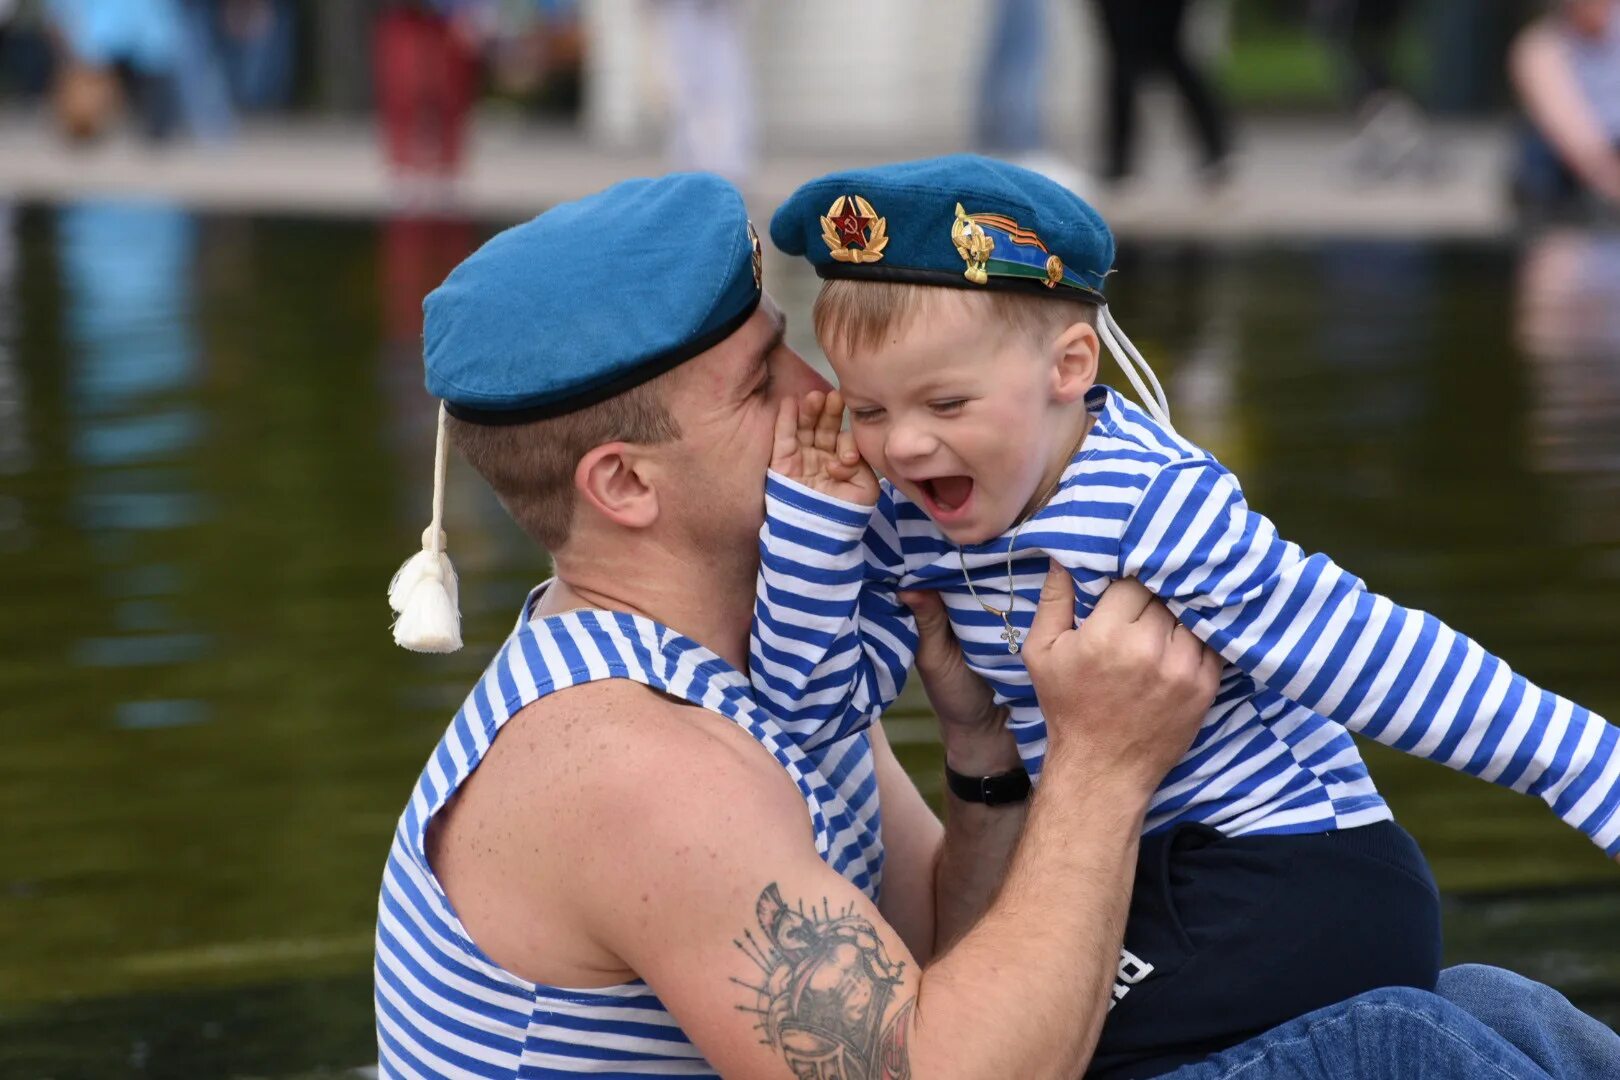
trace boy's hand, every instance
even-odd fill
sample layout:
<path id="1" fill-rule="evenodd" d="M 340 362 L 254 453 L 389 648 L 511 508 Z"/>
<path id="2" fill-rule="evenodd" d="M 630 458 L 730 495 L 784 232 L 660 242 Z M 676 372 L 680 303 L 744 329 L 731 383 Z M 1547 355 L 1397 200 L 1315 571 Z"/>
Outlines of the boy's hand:
<path id="1" fill-rule="evenodd" d="M 818 492 L 851 503 L 874 506 L 879 492 L 878 483 L 874 473 L 857 453 L 852 433 L 841 430 L 844 405 L 840 392 L 835 390 L 828 392 L 812 391 L 796 402 L 790 399 L 781 402 L 775 429 L 771 469 Z"/>

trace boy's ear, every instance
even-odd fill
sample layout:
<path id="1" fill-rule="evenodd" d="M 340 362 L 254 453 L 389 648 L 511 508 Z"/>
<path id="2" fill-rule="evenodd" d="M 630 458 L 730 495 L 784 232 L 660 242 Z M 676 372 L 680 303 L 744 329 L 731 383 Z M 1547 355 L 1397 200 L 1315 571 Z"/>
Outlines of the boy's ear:
<path id="1" fill-rule="evenodd" d="M 1055 400 L 1065 405 L 1082 398 L 1096 382 L 1100 357 L 1101 344 L 1096 330 L 1086 322 L 1076 322 L 1063 331 L 1053 342 L 1052 392 Z"/>

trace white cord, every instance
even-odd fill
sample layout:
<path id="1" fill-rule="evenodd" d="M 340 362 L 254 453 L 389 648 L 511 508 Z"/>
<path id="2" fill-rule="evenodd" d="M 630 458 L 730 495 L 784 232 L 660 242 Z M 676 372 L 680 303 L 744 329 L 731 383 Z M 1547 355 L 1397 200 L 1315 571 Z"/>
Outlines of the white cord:
<path id="1" fill-rule="evenodd" d="M 442 528 L 447 472 L 447 412 L 445 404 L 441 401 L 438 412 L 436 440 L 431 523 L 423 538 L 423 548 L 437 555 L 443 552 L 446 539 Z"/>
<path id="2" fill-rule="evenodd" d="M 1167 397 L 1160 382 L 1149 365 L 1116 321 L 1107 305 L 1102 305 L 1098 328 L 1101 339 L 1141 399 L 1142 404 L 1156 422 L 1174 434 Z"/>

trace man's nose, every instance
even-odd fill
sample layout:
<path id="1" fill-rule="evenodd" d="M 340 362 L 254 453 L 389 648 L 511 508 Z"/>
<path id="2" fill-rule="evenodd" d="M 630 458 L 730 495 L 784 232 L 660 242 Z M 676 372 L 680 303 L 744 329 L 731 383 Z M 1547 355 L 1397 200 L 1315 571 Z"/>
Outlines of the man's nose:
<path id="1" fill-rule="evenodd" d="M 833 388 L 831 383 L 794 352 L 791 357 L 783 360 L 781 369 L 777 372 L 774 380 L 782 395 L 798 397 L 813 390 L 825 392 Z"/>

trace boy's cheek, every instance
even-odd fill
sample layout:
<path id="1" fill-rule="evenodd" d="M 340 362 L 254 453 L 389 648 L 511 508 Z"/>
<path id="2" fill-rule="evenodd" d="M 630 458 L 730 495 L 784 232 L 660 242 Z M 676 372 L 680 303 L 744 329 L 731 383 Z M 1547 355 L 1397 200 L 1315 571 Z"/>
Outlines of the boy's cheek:
<path id="1" fill-rule="evenodd" d="M 866 462 L 881 474 L 887 474 L 883 458 L 883 440 L 870 430 L 864 430 L 860 424 L 852 428 L 857 450 Z"/>

